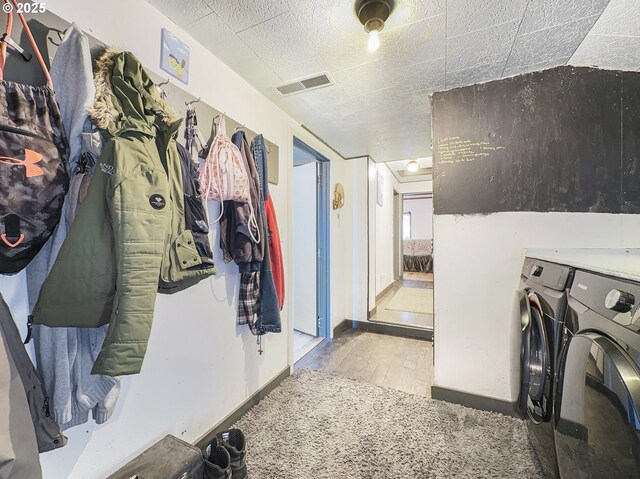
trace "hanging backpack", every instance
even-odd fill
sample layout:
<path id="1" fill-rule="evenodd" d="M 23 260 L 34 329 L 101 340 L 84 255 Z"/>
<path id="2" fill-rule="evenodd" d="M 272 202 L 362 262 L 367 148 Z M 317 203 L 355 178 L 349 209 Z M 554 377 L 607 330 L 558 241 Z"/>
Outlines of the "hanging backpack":
<path id="1" fill-rule="evenodd" d="M 216 134 L 203 166 L 200 176 L 200 182 L 203 187 L 203 196 L 205 200 L 223 201 L 230 200 L 246 203 L 250 201 L 249 177 L 242 159 L 241 153 L 226 134 L 224 113 L 216 122 Z"/>
<path id="2" fill-rule="evenodd" d="M 204 163 L 200 176 L 203 199 L 223 202 L 229 200 L 248 204 L 250 211 L 250 221 L 252 228 L 248 229 L 253 242 L 259 243 L 260 239 L 253 234 L 252 229 L 258 230 L 254 206 L 251 201 L 249 175 L 244 163 L 241 152 L 233 143 L 226 134 L 225 117 L 222 113 L 216 123 L 216 134 Z M 219 217 L 213 223 L 219 221 L 222 217 L 224 210 L 221 204 Z"/>
<path id="3" fill-rule="evenodd" d="M 44 245 L 54 230 L 60 219 L 64 198 L 68 189 L 69 179 L 67 168 L 68 144 L 60 112 L 54 95 L 52 81 L 45 64 L 23 15 L 18 13 L 19 17 L 47 80 L 47 86 L 39 87 L 5 81 L 3 73 L 5 64 L 7 41 L 15 48 L 20 49 L 10 38 L 13 19 L 12 13 L 8 13 L 7 28 L 0 47 L 0 273 L 7 274 L 17 273 L 25 267 Z M 18 10 L 17 0 L 4 0 L 5 5 L 13 4 L 14 10 Z"/>

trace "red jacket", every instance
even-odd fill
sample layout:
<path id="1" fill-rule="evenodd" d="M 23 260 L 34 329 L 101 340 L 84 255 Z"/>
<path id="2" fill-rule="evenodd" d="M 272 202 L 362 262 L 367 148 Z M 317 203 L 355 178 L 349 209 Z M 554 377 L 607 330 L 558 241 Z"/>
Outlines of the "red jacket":
<path id="1" fill-rule="evenodd" d="M 270 232 L 270 239 L 269 248 L 272 273 L 279 302 L 280 310 L 283 308 L 285 295 L 285 286 L 284 271 L 279 231 L 276 216 L 275 210 L 270 194 L 265 201 L 265 210 L 268 228 Z"/>

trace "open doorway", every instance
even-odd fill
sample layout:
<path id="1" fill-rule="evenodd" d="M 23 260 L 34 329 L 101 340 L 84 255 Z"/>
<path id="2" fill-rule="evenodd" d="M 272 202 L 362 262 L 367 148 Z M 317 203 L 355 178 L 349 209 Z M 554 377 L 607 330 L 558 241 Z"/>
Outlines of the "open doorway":
<path id="1" fill-rule="evenodd" d="M 294 137 L 293 172 L 293 262 L 292 266 L 294 282 L 293 291 L 294 323 L 294 362 L 299 360 L 325 338 L 329 336 L 329 230 L 329 160 L 298 139 Z"/>
<path id="2" fill-rule="evenodd" d="M 421 193 L 401 194 L 394 187 L 392 199 L 393 219 L 392 223 L 393 261 L 393 281 L 377 295 L 374 313 L 370 318 L 371 321 L 391 324 L 406 327 L 433 330 L 434 319 L 433 270 L 433 199 L 431 193 Z M 384 228 L 378 228 L 378 236 L 385 235 Z"/>
<path id="3" fill-rule="evenodd" d="M 433 290 L 433 196 L 429 194 L 405 194 L 402 198 L 402 232 L 403 272 L 402 276 L 404 280 L 426 282 Z"/>

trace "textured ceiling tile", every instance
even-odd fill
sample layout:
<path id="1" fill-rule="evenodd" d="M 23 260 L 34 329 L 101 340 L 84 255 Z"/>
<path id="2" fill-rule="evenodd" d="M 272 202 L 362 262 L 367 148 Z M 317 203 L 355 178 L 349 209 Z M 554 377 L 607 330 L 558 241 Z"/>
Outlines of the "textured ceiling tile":
<path id="1" fill-rule="evenodd" d="M 383 46 L 377 51 L 372 53 L 367 50 L 368 37 L 356 15 L 354 6 L 355 2 L 340 0 L 304 1 L 297 0 L 289 0 L 289 7 L 296 21 L 315 45 L 316 49 L 331 72 L 359 65 L 382 57 Z M 383 30 L 381 36 L 383 45 L 387 32 Z"/>
<path id="2" fill-rule="evenodd" d="M 444 85 L 444 68 L 445 64 L 444 57 L 436 60 L 394 69 L 389 68 L 384 59 L 369 63 L 347 70 L 337 72 L 333 75 L 334 81 L 350 95 L 356 97 L 387 88 L 393 88 L 408 91 L 417 91 L 426 90 L 433 91 L 440 88 Z"/>
<path id="3" fill-rule="evenodd" d="M 501 77 L 504 66 L 504 62 L 500 62 L 498 63 L 494 63 L 482 65 L 477 65 L 467 69 L 450 72 L 447 72 L 446 85 L 446 89 L 449 89 L 476 84 L 496 79 Z"/>
<path id="4" fill-rule="evenodd" d="M 261 61 L 257 55 L 233 33 L 221 18 L 216 13 L 212 13 L 188 25 L 188 32 L 211 52 L 234 70 L 240 66 L 244 66 L 253 62 L 259 65 Z"/>
<path id="5" fill-rule="evenodd" d="M 212 13 L 212 11 L 203 0 L 147 0 L 154 6 L 177 24 L 183 26 Z"/>
<path id="6" fill-rule="evenodd" d="M 385 29 L 391 30 L 400 26 L 423 19 L 439 15 L 446 13 L 446 0 L 405 0 L 396 3 L 392 12 L 389 18 L 385 23 Z"/>
<path id="7" fill-rule="evenodd" d="M 274 69 L 297 63 L 302 59 L 314 58 L 318 56 L 313 44 L 308 38 L 303 29 L 299 27 L 291 13 L 286 13 L 276 17 L 240 32 L 238 36 L 268 64 Z"/>
<path id="8" fill-rule="evenodd" d="M 528 2 L 528 0 L 447 0 L 447 34 L 449 38 L 460 35 L 483 29 L 515 20 L 519 23 L 523 16 Z"/>
<path id="9" fill-rule="evenodd" d="M 317 118 L 318 114 L 307 102 L 299 98 L 295 98 L 295 95 L 290 97 L 282 97 L 278 92 L 273 89 L 261 90 L 268 98 L 277 103 L 277 105 L 294 118 L 300 123 L 308 125 L 311 120 Z"/>
<path id="10" fill-rule="evenodd" d="M 407 159 L 411 159 L 431 154 L 430 147 L 430 140 L 427 140 L 426 137 L 413 137 L 399 141 L 382 143 L 388 155 L 376 161 L 380 162 L 384 162 Z"/>
<path id="11" fill-rule="evenodd" d="M 308 125 L 314 133 L 327 142 L 345 157 L 354 157 L 368 154 L 378 148 L 378 151 L 382 151 L 379 144 L 373 135 L 363 134 L 353 134 L 352 132 L 333 124 L 325 124 L 318 128 L 313 128 Z"/>
<path id="12" fill-rule="evenodd" d="M 566 64 L 570 57 L 563 57 L 561 58 L 557 58 L 537 63 L 529 65 L 511 65 L 506 68 L 504 72 L 503 77 L 513 76 L 533 72 L 540 71 L 548 69 Z"/>
<path id="13" fill-rule="evenodd" d="M 335 109 L 340 109 L 343 105 L 350 104 L 352 108 L 357 105 L 351 103 L 352 99 L 338 84 L 301 93 L 288 97 L 294 99 L 298 98 L 312 106 L 319 111 L 325 111 L 328 115 Z"/>
<path id="14" fill-rule="evenodd" d="M 371 152 L 370 155 L 375 162 L 383 162 L 387 161 L 393 157 L 393 153 L 388 151 L 387 146 L 380 142 L 375 142 L 369 147 Z"/>
<path id="15" fill-rule="evenodd" d="M 275 72 L 286 82 L 296 80 L 314 75 L 319 73 L 323 73 L 327 72 L 327 67 L 323 60 L 319 57 L 305 60 L 276 69 Z"/>
<path id="16" fill-rule="evenodd" d="M 414 128 L 418 129 L 430 120 L 428 93 L 415 93 L 405 92 L 390 88 L 356 98 L 351 98 L 328 111 L 326 115 L 317 120 L 322 123 L 328 120 L 343 125 L 348 128 L 358 128 L 379 133 L 390 133 L 397 132 L 401 133 L 406 130 Z"/>
<path id="17" fill-rule="evenodd" d="M 609 6 L 605 9 L 600 18 L 596 23 L 590 33 L 596 35 L 619 35 L 640 36 L 640 2 L 637 0 L 611 0 Z"/>
<path id="18" fill-rule="evenodd" d="M 338 71 L 381 59 L 385 51 L 384 46 L 384 35 L 381 35 L 381 46 L 376 52 L 369 52 L 367 48 L 367 36 L 363 30 L 362 34 L 350 39 L 346 38 L 328 38 L 324 41 L 315 43 L 318 52 L 327 66 L 330 72 Z"/>
<path id="19" fill-rule="evenodd" d="M 318 0 L 314 1 L 288 0 L 289 8 L 295 18 L 304 29 L 315 39 L 329 38 L 338 36 L 347 38 L 356 35 L 366 35 L 362 26 L 357 17 L 354 7 L 355 3 L 348 0 Z"/>
<path id="20" fill-rule="evenodd" d="M 515 69 L 519 66 L 529 65 L 537 63 L 547 62 L 559 58 L 570 57 L 582 42 L 598 17 L 594 16 L 555 27 L 523 35 L 519 35 L 516 39 L 506 69 Z"/>
<path id="21" fill-rule="evenodd" d="M 520 29 L 519 34 L 524 34 L 545 29 L 581 19 L 586 17 L 599 16 L 611 1 L 609 0 L 536 0 L 530 2 L 528 6 Z"/>
<path id="22" fill-rule="evenodd" d="M 385 63 L 391 68 L 395 68 L 445 57 L 446 49 L 446 15 L 439 15 L 404 26 L 389 32 L 383 31 L 381 35 L 381 49 Z"/>
<path id="23" fill-rule="evenodd" d="M 204 0 L 230 27 L 233 31 L 237 32 L 258 24 L 275 17 L 289 10 L 286 4 L 281 0 L 238 1 L 236 0 Z"/>
<path id="24" fill-rule="evenodd" d="M 282 78 L 278 75 L 264 62 L 256 56 L 249 61 L 235 64 L 232 68 L 244 78 L 248 82 L 259 89 L 266 89 L 270 88 L 275 89 L 275 86 L 280 84 L 283 82 Z"/>
<path id="25" fill-rule="evenodd" d="M 630 70 L 636 70 L 640 61 L 640 2 L 636 0 L 611 0 L 611 1 L 585 39 L 570 60 L 569 64 L 575 65 L 596 66 L 603 68 Z"/>
<path id="26" fill-rule="evenodd" d="M 450 71 L 466 70 L 478 65 L 506 62 L 518 29 L 519 21 L 515 21 L 495 26 L 469 34 L 447 39 L 447 78 Z"/>
<path id="27" fill-rule="evenodd" d="M 640 62 L 640 37 L 611 36 L 599 35 L 588 35 L 585 40 L 570 60 L 568 64 L 579 66 L 594 66 L 607 69 L 636 70 Z"/>
<path id="28" fill-rule="evenodd" d="M 428 139 L 430 144 L 431 128 L 431 123 L 429 119 L 423 118 L 423 120 L 418 122 L 412 122 L 412 124 L 408 125 L 405 118 L 403 123 L 399 122 L 400 118 L 396 118 L 387 122 L 386 128 L 376 133 L 376 138 L 381 141 L 386 142 L 390 144 L 405 143 L 418 140 L 422 141 Z"/>

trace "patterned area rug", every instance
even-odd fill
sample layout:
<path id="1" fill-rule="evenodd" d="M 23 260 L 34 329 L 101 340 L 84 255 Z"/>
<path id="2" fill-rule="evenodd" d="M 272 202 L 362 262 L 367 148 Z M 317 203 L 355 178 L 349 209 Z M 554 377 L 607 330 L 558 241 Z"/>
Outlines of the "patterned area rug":
<path id="1" fill-rule="evenodd" d="M 385 309 L 418 313 L 433 314 L 433 290 L 420 288 L 401 287 L 389 302 Z"/>
<path id="2" fill-rule="evenodd" d="M 304 369 L 286 380 L 235 425 L 244 431 L 247 438 L 247 461 L 250 479 L 288 479 L 457 478 L 543 478 L 528 439 L 524 421 L 492 413 L 479 411 L 329 374 Z"/>

